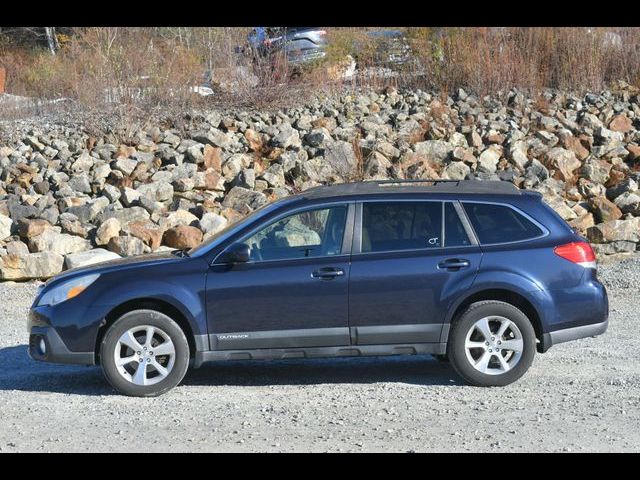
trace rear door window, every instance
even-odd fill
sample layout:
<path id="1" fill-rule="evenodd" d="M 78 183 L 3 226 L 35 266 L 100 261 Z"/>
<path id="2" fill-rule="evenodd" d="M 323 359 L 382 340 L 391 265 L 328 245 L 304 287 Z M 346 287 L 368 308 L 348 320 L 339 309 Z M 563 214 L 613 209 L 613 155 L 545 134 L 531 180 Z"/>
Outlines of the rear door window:
<path id="1" fill-rule="evenodd" d="M 431 202 L 367 202 L 363 204 L 362 233 L 362 253 L 373 252 L 409 250 L 415 249 L 438 248 L 442 247 L 442 203 L 437 201 Z"/>
<path id="2" fill-rule="evenodd" d="M 465 210 L 481 244 L 507 243 L 525 240 L 535 238 L 540 236 L 544 233 L 541 229 L 528 219 L 510 207 L 503 205 L 463 202 Z"/>

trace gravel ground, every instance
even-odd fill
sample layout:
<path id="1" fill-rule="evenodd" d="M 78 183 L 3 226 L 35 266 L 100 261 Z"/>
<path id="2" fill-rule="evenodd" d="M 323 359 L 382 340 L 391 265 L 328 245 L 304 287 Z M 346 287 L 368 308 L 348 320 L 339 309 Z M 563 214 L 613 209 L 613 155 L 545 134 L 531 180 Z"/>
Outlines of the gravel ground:
<path id="1" fill-rule="evenodd" d="M 640 254 L 619 262 L 600 266 L 601 277 L 608 287 L 611 305 L 610 326 L 605 335 L 553 347 L 547 354 L 537 356 L 530 371 L 518 383 L 502 388 L 484 389 L 464 386 L 449 366 L 427 356 L 360 359 L 221 363 L 190 372 L 182 385 L 160 398 L 142 399 L 117 396 L 107 385 L 99 368 L 50 365 L 31 361 L 26 354 L 26 314 L 36 289 L 35 284 L 0 284 L 0 296 L 3 300 L 0 326 L 0 451 L 361 451 L 640 451 L 640 338 L 637 333 L 640 286 Z"/>

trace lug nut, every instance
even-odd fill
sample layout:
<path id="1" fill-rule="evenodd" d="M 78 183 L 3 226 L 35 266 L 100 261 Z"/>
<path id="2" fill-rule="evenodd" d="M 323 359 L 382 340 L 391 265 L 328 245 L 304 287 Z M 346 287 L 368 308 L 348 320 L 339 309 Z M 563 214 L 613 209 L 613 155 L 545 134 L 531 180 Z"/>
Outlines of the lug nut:
<path id="1" fill-rule="evenodd" d="M 141 352 L 139 351 L 136 352 L 137 355 L 141 355 Z"/>
<path id="2" fill-rule="evenodd" d="M 489 352 L 493 352 L 492 351 L 491 347 L 490 349 L 488 349 Z"/>
<path id="3" fill-rule="evenodd" d="M 143 358 L 139 358 L 139 362 L 142 363 L 143 362 Z"/>
<path id="4" fill-rule="evenodd" d="M 488 341 L 484 343 L 486 344 L 484 345 L 489 346 L 489 342 Z"/>
<path id="5" fill-rule="evenodd" d="M 501 345 L 501 341 L 499 339 L 497 343 L 499 345 Z"/>
<path id="6" fill-rule="evenodd" d="M 495 337 L 491 337 L 491 341 L 495 341 Z"/>
<path id="7" fill-rule="evenodd" d="M 151 351 L 150 350 L 149 355 L 153 355 L 153 351 Z"/>

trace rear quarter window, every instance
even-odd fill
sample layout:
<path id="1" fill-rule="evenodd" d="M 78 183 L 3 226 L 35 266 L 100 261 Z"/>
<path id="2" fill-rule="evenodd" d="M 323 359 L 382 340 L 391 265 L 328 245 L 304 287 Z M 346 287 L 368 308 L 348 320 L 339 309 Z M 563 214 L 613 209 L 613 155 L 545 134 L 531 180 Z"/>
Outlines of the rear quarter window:
<path id="1" fill-rule="evenodd" d="M 524 216 L 508 206 L 503 205 L 463 202 L 464 209 L 478 237 L 479 243 L 484 244 L 503 243 L 520 241 L 535 238 L 541 236 L 544 232 L 536 225 Z"/>

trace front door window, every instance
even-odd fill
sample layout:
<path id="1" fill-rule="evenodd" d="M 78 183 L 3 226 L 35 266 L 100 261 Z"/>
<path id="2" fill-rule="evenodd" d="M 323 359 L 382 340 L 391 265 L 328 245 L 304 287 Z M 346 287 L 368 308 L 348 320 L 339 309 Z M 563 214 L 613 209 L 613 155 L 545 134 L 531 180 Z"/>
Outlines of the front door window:
<path id="1" fill-rule="evenodd" d="M 347 211 L 346 205 L 305 211 L 293 214 L 277 221 L 260 230 L 244 241 L 251 247 L 251 261 L 280 260 L 331 256 L 341 254 Z"/>

